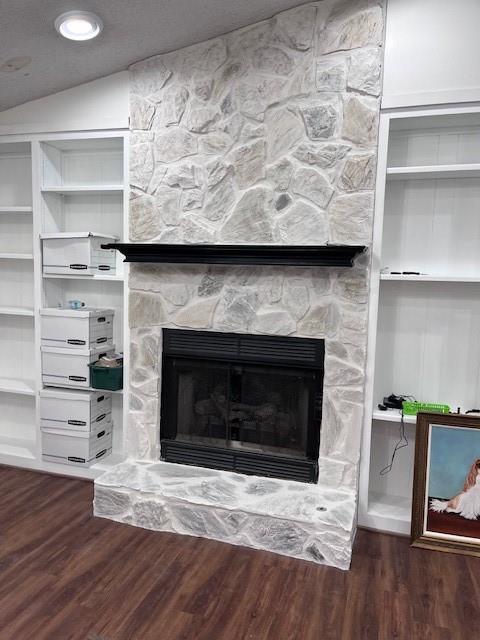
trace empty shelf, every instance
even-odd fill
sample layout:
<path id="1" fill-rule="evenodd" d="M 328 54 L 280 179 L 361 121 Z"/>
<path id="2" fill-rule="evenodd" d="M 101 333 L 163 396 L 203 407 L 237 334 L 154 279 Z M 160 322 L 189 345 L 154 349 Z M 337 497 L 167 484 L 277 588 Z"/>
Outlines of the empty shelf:
<path id="1" fill-rule="evenodd" d="M 125 186 L 116 184 L 118 185 L 64 185 L 43 187 L 41 192 L 48 193 L 71 194 L 93 193 L 112 192 L 123 192 Z"/>
<path id="2" fill-rule="evenodd" d="M 387 168 L 387 180 L 408 180 L 458 178 L 476 178 L 480 177 L 480 164 L 459 164 L 457 165 L 437 165 L 425 166 L 395 167 Z"/>
<path id="3" fill-rule="evenodd" d="M 371 516 L 377 516 L 390 518 L 409 523 L 411 516 L 411 498 L 407 498 L 398 496 L 371 492 L 369 498 L 368 514 Z"/>
<path id="4" fill-rule="evenodd" d="M 34 310 L 30 308 L 4 306 L 0 306 L 0 315 L 6 315 L 25 316 L 29 316 L 33 317 L 34 313 Z"/>
<path id="5" fill-rule="evenodd" d="M 33 380 L 25 380 L 13 378 L 0 378 L 0 392 L 31 396 L 35 395 L 35 384 Z"/>
<path id="6" fill-rule="evenodd" d="M 125 281 L 123 275 L 92 275 L 86 275 L 64 274 L 43 274 L 43 278 L 48 279 L 74 279 L 86 281 L 102 281 L 121 282 Z"/>
<path id="7" fill-rule="evenodd" d="M 33 209 L 32 206 L 0 206 L 0 214 L 4 214 L 15 213 L 23 214 L 32 213 Z"/>
<path id="8" fill-rule="evenodd" d="M 1 252 L 0 255 L 0 259 L 4 259 L 25 260 L 33 260 L 33 254 L 23 253 L 17 253 Z"/>
<path id="9" fill-rule="evenodd" d="M 36 445 L 35 440 L 30 440 L 0 436 L 0 456 L 13 456 L 19 458 L 35 459 L 36 457 L 35 453 Z"/>
<path id="10" fill-rule="evenodd" d="M 447 282 L 480 283 L 480 276 L 470 276 L 454 275 L 450 276 L 444 275 L 432 275 L 426 274 L 414 275 L 392 274 L 381 274 L 379 278 L 383 281 L 416 282 Z"/>

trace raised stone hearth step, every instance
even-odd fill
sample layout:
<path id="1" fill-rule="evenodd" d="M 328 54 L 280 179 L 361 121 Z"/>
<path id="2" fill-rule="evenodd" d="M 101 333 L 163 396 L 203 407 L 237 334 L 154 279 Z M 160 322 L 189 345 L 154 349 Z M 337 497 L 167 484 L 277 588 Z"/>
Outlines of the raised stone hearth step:
<path id="1" fill-rule="evenodd" d="M 238 545 L 255 548 L 345 569 L 350 568 L 352 533 L 354 529 L 355 493 L 323 488 L 317 485 L 245 475 L 163 462 L 153 463 L 128 461 L 118 465 L 95 480 L 94 515 L 149 529 L 203 537 Z"/>

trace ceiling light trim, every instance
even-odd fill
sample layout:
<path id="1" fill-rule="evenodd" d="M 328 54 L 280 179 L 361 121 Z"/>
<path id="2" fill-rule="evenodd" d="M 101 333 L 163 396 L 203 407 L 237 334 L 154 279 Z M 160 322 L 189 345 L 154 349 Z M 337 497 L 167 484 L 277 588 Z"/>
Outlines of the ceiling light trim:
<path id="1" fill-rule="evenodd" d="M 98 36 L 103 31 L 103 22 L 97 15 L 92 12 L 84 11 L 70 11 L 62 14 L 57 17 L 54 23 L 56 31 L 64 37 L 73 41 L 83 41 L 90 40 Z"/>

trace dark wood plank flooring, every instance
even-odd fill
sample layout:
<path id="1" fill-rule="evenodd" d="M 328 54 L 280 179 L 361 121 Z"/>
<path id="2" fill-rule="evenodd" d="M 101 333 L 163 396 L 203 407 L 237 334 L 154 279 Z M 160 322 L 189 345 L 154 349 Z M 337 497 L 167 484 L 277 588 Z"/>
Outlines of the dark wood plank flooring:
<path id="1" fill-rule="evenodd" d="M 358 534 L 350 573 L 272 554 L 231 546 L 203 539 L 152 532 L 92 517 L 92 483 L 0 467 L 0 640 L 362 640 L 473 640 L 480 637 L 480 559 L 410 548 L 407 539 L 362 531 Z"/>

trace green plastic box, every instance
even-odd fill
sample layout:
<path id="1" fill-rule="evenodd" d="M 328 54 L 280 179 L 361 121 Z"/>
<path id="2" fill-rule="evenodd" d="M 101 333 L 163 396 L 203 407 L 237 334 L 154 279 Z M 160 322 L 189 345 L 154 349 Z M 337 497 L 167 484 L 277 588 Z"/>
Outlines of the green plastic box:
<path id="1" fill-rule="evenodd" d="M 117 367 L 105 367 L 99 366 L 94 363 L 89 365 L 90 369 L 90 381 L 91 387 L 98 389 L 114 391 L 123 389 L 123 366 Z"/>
<path id="2" fill-rule="evenodd" d="M 431 403 L 426 403 L 407 401 L 403 401 L 402 406 L 404 415 L 417 415 L 417 413 L 421 411 L 428 412 L 434 412 L 441 413 L 445 414 L 450 412 L 450 407 L 447 405 Z"/>

